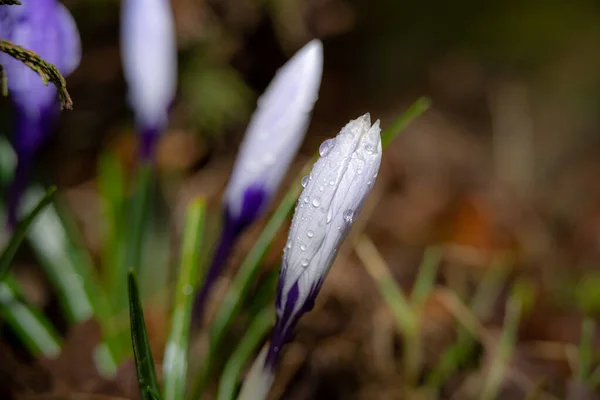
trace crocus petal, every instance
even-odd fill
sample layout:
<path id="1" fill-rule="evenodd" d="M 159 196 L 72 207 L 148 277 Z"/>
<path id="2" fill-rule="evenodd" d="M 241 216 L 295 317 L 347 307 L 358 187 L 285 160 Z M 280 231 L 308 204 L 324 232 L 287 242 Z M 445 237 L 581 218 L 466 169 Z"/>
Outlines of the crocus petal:
<path id="1" fill-rule="evenodd" d="M 30 170 L 37 150 L 44 140 L 58 112 L 56 89 L 53 84 L 44 85 L 40 77 L 25 64 L 1 52 L 0 59 L 7 76 L 8 87 L 14 108 L 14 145 L 18 158 L 18 162 L 15 177 L 9 189 L 8 200 L 8 223 L 12 228 L 16 222 L 20 200 L 28 179 Z M 45 60 L 55 65 L 65 77 L 78 66 L 81 56 L 80 39 L 74 20 L 66 8 L 55 0 L 28 0 L 17 6 L 0 6 L 0 33 L 2 37 L 36 53 Z"/>
<path id="2" fill-rule="evenodd" d="M 239 219 L 242 215 L 245 195 L 249 188 L 261 187 L 265 195 L 265 200 L 256 211 L 257 216 L 264 210 L 297 152 L 306 132 L 313 106 L 318 96 L 322 73 L 323 53 L 321 41 L 315 39 L 307 44 L 290 59 L 277 73 L 274 79 L 258 102 L 258 107 L 252 118 L 241 146 L 235 166 L 225 194 L 225 203 L 233 219 Z"/>
<path id="3" fill-rule="evenodd" d="M 322 43 L 315 39 L 303 47 L 279 70 L 262 97 L 258 101 L 258 107 L 251 119 L 239 152 L 224 198 L 224 222 L 217 248 L 207 272 L 204 283 L 197 295 L 194 304 L 194 323 L 198 323 L 208 294 L 234 244 L 241 232 L 262 214 L 295 156 L 307 130 L 311 112 L 317 97 L 321 79 L 323 58 Z"/>
<path id="4" fill-rule="evenodd" d="M 291 329 L 302 314 L 312 309 L 316 296 L 338 252 L 340 246 L 347 235 L 367 196 L 370 192 L 377 175 L 382 155 L 379 121 L 371 126 L 369 113 L 348 123 L 334 139 L 329 139 L 322 144 L 320 150 L 321 157 L 314 165 L 310 175 L 304 178 L 302 183 L 304 187 L 299 199 L 293 219 L 283 257 L 279 281 L 277 299 L 277 314 L 278 320 L 273 334 L 270 353 L 267 357 L 267 363 L 273 367 L 282 346 Z"/>
<path id="5" fill-rule="evenodd" d="M 0 18 L 3 26 L 2 31 L 3 37 L 18 45 L 35 52 L 45 60 L 55 65 L 66 76 L 79 65 L 80 53 L 80 42 L 76 26 L 68 11 L 60 4 L 54 0 L 30 0 L 19 6 L 4 7 L 3 14 Z M 44 85 L 39 76 L 20 61 L 14 59 L 6 54 L 0 53 L 0 61 L 4 67 L 7 77 L 7 84 L 13 100 L 18 105 L 27 113 L 39 114 L 39 108 L 47 108 L 56 101 L 56 88 L 52 84 Z"/>
<path id="6" fill-rule="evenodd" d="M 61 61 L 56 66 L 64 76 L 70 75 L 79 65 L 81 61 L 81 43 L 79 34 L 76 23 L 71 14 L 64 5 L 59 3 L 57 6 L 57 21 L 60 38 L 62 45 Z"/>
<path id="7" fill-rule="evenodd" d="M 128 99 L 135 114 L 137 127 L 140 131 L 147 130 L 162 130 L 166 126 L 169 107 L 175 95 L 177 75 L 177 46 L 172 11 L 168 0 L 124 0 L 122 5 L 121 22 L 121 53 L 125 77 L 129 87 Z"/>

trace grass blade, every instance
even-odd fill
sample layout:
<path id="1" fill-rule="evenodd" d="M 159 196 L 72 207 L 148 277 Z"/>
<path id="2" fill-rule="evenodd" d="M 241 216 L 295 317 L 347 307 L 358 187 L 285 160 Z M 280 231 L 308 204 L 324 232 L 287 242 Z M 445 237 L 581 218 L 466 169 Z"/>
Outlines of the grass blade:
<path id="1" fill-rule="evenodd" d="M 403 334 L 405 371 L 406 381 L 407 385 L 413 385 L 421 369 L 421 348 L 418 316 L 414 311 L 406 296 L 397 284 L 386 263 L 372 242 L 367 236 L 364 235 L 355 242 L 355 251 L 375 283 L 378 290 L 395 318 L 397 323 Z"/>
<path id="2" fill-rule="evenodd" d="M 98 174 L 97 178 L 99 195 L 102 202 L 102 210 L 104 218 L 103 235 L 104 247 L 103 245 L 102 261 L 103 281 L 107 290 L 112 293 L 116 293 L 117 288 L 123 288 L 123 275 L 118 273 L 119 269 L 120 255 L 121 247 L 124 240 L 124 233 L 120 222 L 123 216 L 123 206 L 125 202 L 125 175 L 117 157 L 113 154 L 109 153 L 105 153 L 101 157 L 98 164 Z"/>
<path id="3" fill-rule="evenodd" d="M 137 273 L 142 284 L 142 289 L 145 281 L 145 273 L 141 267 L 141 259 L 144 234 L 146 227 L 147 212 L 151 188 L 153 172 L 153 165 L 149 162 L 144 162 L 139 164 L 135 175 L 133 196 L 129 200 L 127 207 L 127 213 L 125 217 L 126 225 L 125 230 L 127 233 L 124 240 L 124 248 L 122 254 L 122 262 L 121 267 L 116 278 L 119 282 L 123 282 L 122 278 L 130 268 Z M 116 294 L 120 296 L 125 294 L 124 290 L 118 288 Z M 118 299 L 117 306 L 118 310 L 125 304 Z"/>
<path id="4" fill-rule="evenodd" d="M 24 218 L 20 220 L 8 244 L 0 257 L 0 281 L 2 280 L 9 269 L 11 263 L 31 224 L 42 210 L 51 203 L 52 197 L 56 191 L 56 187 L 53 186 L 46 191 L 46 193 L 38 203 Z"/>
<path id="5" fill-rule="evenodd" d="M 221 376 L 217 400 L 233 400 L 235 397 L 235 392 L 239 382 L 244 367 L 253 354 L 255 354 L 261 343 L 265 338 L 267 334 L 272 327 L 274 322 L 275 314 L 273 307 L 269 306 L 263 310 L 255 317 L 241 341 L 236 347 L 235 351 L 229 359 Z"/>
<path id="6" fill-rule="evenodd" d="M 139 387 L 142 400 L 151 400 L 160 399 L 160 390 L 156 376 L 154 363 L 147 335 L 142 304 L 134 271 L 130 271 L 128 275 L 128 289 L 129 297 L 130 317 L 131 337 L 134 356 Z"/>
<path id="7" fill-rule="evenodd" d="M 583 320 L 581 330 L 581 336 L 578 357 L 578 366 L 577 371 L 578 377 L 581 382 L 585 382 L 588 380 L 592 366 L 592 363 L 594 351 L 594 339 L 596 324 L 594 320 L 590 317 L 585 317 Z"/>
<path id="8" fill-rule="evenodd" d="M 426 97 L 421 97 L 414 102 L 410 107 L 382 132 L 381 136 L 382 142 L 382 146 L 384 149 L 412 122 L 426 111 L 430 107 L 431 103 L 430 99 Z"/>
<path id="9" fill-rule="evenodd" d="M 188 361 L 187 357 L 188 347 L 188 341 L 194 289 L 198 280 L 200 264 L 201 245 L 203 241 L 206 213 L 204 200 L 199 199 L 192 202 L 187 211 L 185 228 L 183 236 L 180 260 L 180 267 L 175 292 L 174 307 L 171 319 L 171 327 L 167 342 L 163 365 L 163 392 L 165 400 L 174 400 L 183 399 L 184 395 Z"/>
<path id="10" fill-rule="evenodd" d="M 109 338 L 114 330 L 110 318 L 110 305 L 96 278 L 92 259 L 81 241 L 81 235 L 76 234 L 75 225 L 56 197 L 42 210 L 31 224 L 27 233 L 27 239 L 56 292 L 68 323 L 73 324 L 85 321 L 95 315 L 98 319 L 104 335 Z M 107 377 L 112 376 L 116 371 L 116 356 L 118 349 L 111 339 L 101 344 L 96 355 L 97 366 L 101 374 Z M 4 138 L 0 138 L 0 174 L 3 186 L 11 180 L 16 163 L 16 158 L 10 145 Z M 38 185 L 31 185 L 23 195 L 22 210 L 33 210 L 44 197 L 45 191 Z M 101 349 L 109 349 L 108 353 Z"/>
<path id="11" fill-rule="evenodd" d="M 434 285 L 437 272 L 441 258 L 441 249 L 436 247 L 431 247 L 426 249 L 418 273 L 413 289 L 410 300 L 414 309 L 416 310 L 420 309 L 430 293 Z"/>
<path id="12" fill-rule="evenodd" d="M 0 315 L 34 357 L 43 356 L 49 358 L 55 358 L 60 354 L 62 344 L 59 335 L 51 324 L 40 311 L 28 305 L 21 300 L 22 296 L 17 282 L 9 274 L 4 280 L 0 282 Z"/>
<path id="13" fill-rule="evenodd" d="M 497 398 L 503 380 L 512 354 L 517 340 L 518 330 L 520 321 L 528 302 L 527 297 L 531 294 L 530 289 L 526 284 L 516 284 L 513 288 L 513 292 L 507 302 L 503 328 L 499 343 L 494 355 L 490 368 L 482 389 L 481 399 L 486 400 L 491 400 Z"/>

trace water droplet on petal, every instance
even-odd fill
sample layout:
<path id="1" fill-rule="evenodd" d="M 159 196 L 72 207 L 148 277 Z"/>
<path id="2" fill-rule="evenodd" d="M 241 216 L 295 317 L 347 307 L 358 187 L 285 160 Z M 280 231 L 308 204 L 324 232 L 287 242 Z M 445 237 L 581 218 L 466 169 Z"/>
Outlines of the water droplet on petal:
<path id="1" fill-rule="evenodd" d="M 307 248 L 306 245 L 304 245 L 304 244 L 300 246 L 301 251 L 306 251 Z"/>
<path id="2" fill-rule="evenodd" d="M 352 223 L 354 214 L 354 211 L 350 209 L 349 209 L 345 211 L 344 210 L 343 216 L 344 220 L 348 223 Z"/>
<path id="3" fill-rule="evenodd" d="M 334 186 L 335 184 L 335 180 L 330 180 L 329 183 L 330 186 Z"/>
<path id="4" fill-rule="evenodd" d="M 312 230 L 308 230 L 307 232 L 307 236 L 310 238 L 312 238 L 314 236 L 314 232 Z"/>
<path id="5" fill-rule="evenodd" d="M 324 186 L 321 185 L 319 188 L 320 191 L 324 191 Z"/>
<path id="6" fill-rule="evenodd" d="M 312 205 L 315 207 L 318 207 L 320 204 L 320 200 L 318 198 L 314 198 L 312 201 Z"/>
<path id="7" fill-rule="evenodd" d="M 319 148 L 319 152 L 320 156 L 325 157 L 330 151 L 334 145 L 335 143 L 335 139 L 328 139 L 323 142 L 322 143 Z"/>
<path id="8" fill-rule="evenodd" d="M 326 223 L 328 224 L 332 221 L 333 213 L 332 208 L 329 208 L 326 219 Z"/>
<path id="9" fill-rule="evenodd" d="M 304 176 L 301 180 L 301 183 L 302 187 L 306 187 L 307 184 L 309 180 L 309 176 L 308 175 Z"/>
<path id="10" fill-rule="evenodd" d="M 307 258 L 303 258 L 301 261 L 301 266 L 303 267 L 307 267 L 309 263 L 309 260 Z"/>
<path id="11" fill-rule="evenodd" d="M 307 196 L 306 195 L 303 199 L 304 203 L 309 203 L 309 197 Z"/>
<path id="12" fill-rule="evenodd" d="M 365 151 L 370 154 L 375 152 L 375 148 L 372 144 L 368 143 L 364 146 Z"/>

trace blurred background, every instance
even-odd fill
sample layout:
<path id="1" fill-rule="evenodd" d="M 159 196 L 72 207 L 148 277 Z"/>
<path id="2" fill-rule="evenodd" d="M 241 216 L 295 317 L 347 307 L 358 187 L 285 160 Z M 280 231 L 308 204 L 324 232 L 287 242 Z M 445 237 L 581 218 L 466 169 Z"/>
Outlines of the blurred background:
<path id="1" fill-rule="evenodd" d="M 187 203 L 197 195 L 207 198 L 211 225 L 218 224 L 221 198 L 243 134 L 257 100 L 277 70 L 301 46 L 315 37 L 323 40 L 325 61 L 321 89 L 306 140 L 284 186 L 288 187 L 324 139 L 334 136 L 345 123 L 368 111 L 386 127 L 420 96 L 429 96 L 433 106 L 406 129 L 384 154 L 380 175 L 362 216 L 365 229 L 402 289 L 412 288 L 426 246 L 440 245 L 443 253 L 435 288 L 425 303 L 421 332 L 425 369 L 432 368 L 455 337 L 455 322 L 445 303 L 446 288 L 468 300 L 502 253 L 510 255 L 497 297 L 482 323 L 483 334 L 492 341 L 502 330 L 507 300 L 515 283 L 526 282 L 528 301 L 519 323 L 514 355 L 498 397 L 506 399 L 525 398 L 539 387 L 550 397 L 576 399 L 598 398 L 595 392 L 574 378 L 583 316 L 597 318 L 600 310 L 600 2 L 593 0 L 460 1 L 332 0 L 172 0 L 179 45 L 179 85 L 168 132 L 158 145 L 157 180 L 143 258 L 154 274 L 142 283 L 147 308 L 146 317 L 157 364 L 161 362 L 170 304 L 169 284 L 175 276 L 178 244 Z M 107 220 L 98 189 L 99 162 L 113 156 L 127 173 L 134 166 L 136 142 L 119 55 L 119 1 L 108 0 L 66 0 L 82 37 L 83 57 L 80 67 L 67 79 L 75 110 L 63 112 L 58 126 L 38 158 L 38 180 L 57 184 L 94 259 L 100 260 L 105 249 L 102 234 Z M 314 308 L 298 325 L 296 338 L 286 351 L 271 397 L 275 399 L 403 399 L 397 371 L 402 361 L 401 336 L 379 291 L 347 240 L 332 269 Z M 20 251 L 13 270 L 29 301 L 44 309 L 66 337 L 65 350 L 57 362 L 32 361 L 7 329 L 2 329 L 0 364 L 2 393 L 21 392 L 28 399 L 95 399 L 134 398 L 136 383 L 131 363 L 122 366 L 115 380 L 108 381 L 95 373 L 90 350 L 98 339 L 93 326 L 68 327 L 58 309 L 56 295 L 25 245 Z M 471 358 L 443 383 L 440 398 L 474 399 L 493 356 L 480 346 Z M 264 220 L 245 233 L 211 301 L 217 305 L 230 278 L 263 226 Z M 263 266 L 265 272 L 277 270 L 288 226 L 282 229 Z M 2 135 L 11 136 L 8 100 L 1 99 L 0 126 Z M 192 350 L 201 356 L 204 333 L 199 332 Z M 244 332 L 243 323 L 232 326 L 232 339 Z M 600 339 L 597 333 L 592 339 L 597 363 Z"/>

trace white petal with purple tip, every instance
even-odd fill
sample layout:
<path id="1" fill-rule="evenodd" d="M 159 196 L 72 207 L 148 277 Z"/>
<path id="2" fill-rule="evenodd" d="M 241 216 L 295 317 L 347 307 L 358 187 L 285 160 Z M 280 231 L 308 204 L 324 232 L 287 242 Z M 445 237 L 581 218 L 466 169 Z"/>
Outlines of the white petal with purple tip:
<path id="1" fill-rule="evenodd" d="M 226 191 L 225 201 L 233 216 L 240 215 L 244 193 L 251 186 L 263 187 L 268 196 L 272 196 L 296 154 L 307 130 L 313 105 L 317 99 L 322 75 L 323 53 L 321 41 L 315 39 L 303 47 L 279 70 L 262 97 L 258 101 L 258 107 L 251 119 Z"/>
<path id="2" fill-rule="evenodd" d="M 177 79 L 177 45 L 172 11 L 168 0 L 124 0 L 122 5 L 121 22 L 121 53 L 125 78 L 128 84 L 128 99 L 134 111 L 138 125 L 155 128 L 162 128 L 167 122 L 168 109 L 175 95 Z"/>
<path id="3" fill-rule="evenodd" d="M 335 139 L 326 142 L 327 149 L 315 164 L 298 203 L 290 229 L 280 277 L 280 286 L 278 315 L 281 319 L 292 286 L 298 283 L 298 297 L 295 301 L 292 317 L 298 313 L 315 294 L 314 290 L 320 286 L 331 266 L 343 241 L 348 233 L 374 183 L 381 161 L 382 151 L 379 121 L 371 125 L 369 113 L 348 123 L 341 131 Z M 282 328 L 287 331 L 288 326 Z"/>

